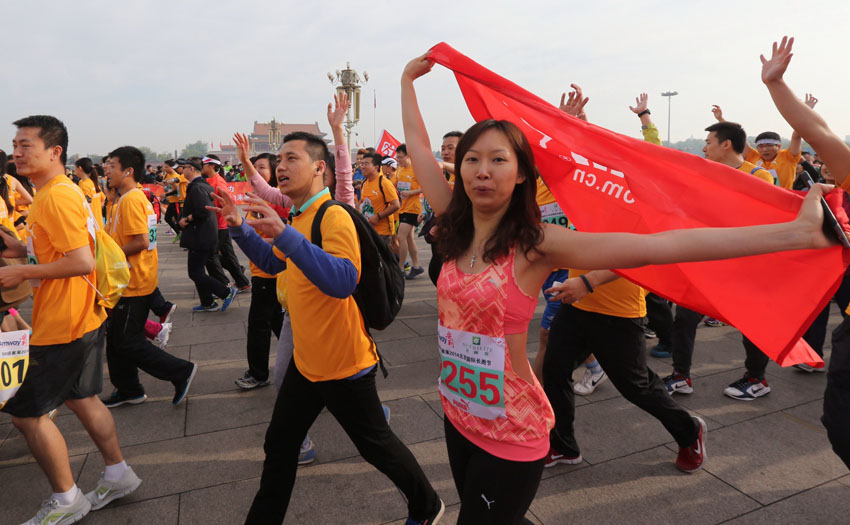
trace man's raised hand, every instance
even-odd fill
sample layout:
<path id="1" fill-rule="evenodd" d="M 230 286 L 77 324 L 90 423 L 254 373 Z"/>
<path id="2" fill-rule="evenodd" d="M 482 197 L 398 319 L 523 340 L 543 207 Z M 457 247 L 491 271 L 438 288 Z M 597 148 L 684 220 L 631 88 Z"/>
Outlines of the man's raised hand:
<path id="1" fill-rule="evenodd" d="M 339 127 L 341 129 L 350 104 L 346 93 L 343 92 L 337 96 L 335 93 L 333 102 L 328 104 L 327 113 L 328 123 L 332 129 Z"/>
<path id="2" fill-rule="evenodd" d="M 725 121 L 722 110 L 719 105 L 712 105 L 712 109 L 711 110 L 715 118 L 718 122 L 723 122 Z"/>
<path id="3" fill-rule="evenodd" d="M 772 48 L 772 54 L 770 59 L 766 59 L 764 55 L 760 55 L 760 59 L 762 63 L 762 74 L 761 72 L 762 81 L 766 84 L 782 80 L 784 74 L 793 55 L 792 50 L 794 39 L 784 35 L 780 43 L 774 42 Z"/>
<path id="4" fill-rule="evenodd" d="M 587 117 L 583 107 L 589 102 L 589 97 L 583 97 L 582 89 L 578 85 L 573 83 L 569 86 L 574 90 L 567 95 L 566 93 L 562 93 L 561 101 L 559 107 L 563 111 L 568 114 L 586 121 Z"/>
<path id="5" fill-rule="evenodd" d="M 236 146 L 238 158 L 244 167 L 250 163 L 249 151 L 250 149 L 250 143 L 246 134 L 242 133 L 234 133 L 233 140 Z"/>
<path id="6" fill-rule="evenodd" d="M 629 105 L 629 109 L 636 114 L 640 114 L 647 109 L 648 97 L 647 93 L 641 93 L 636 99 L 636 103 L 634 107 L 630 106 Z"/>
<path id="7" fill-rule="evenodd" d="M 811 94 L 807 93 L 805 96 L 805 103 L 809 108 L 814 109 L 815 105 L 818 103 L 818 99 Z"/>
<path id="8" fill-rule="evenodd" d="M 237 207 L 230 194 L 221 187 L 217 187 L 214 192 L 210 194 L 213 198 L 217 206 L 206 206 L 207 209 L 220 213 L 225 220 L 228 226 L 232 227 L 236 227 L 240 226 L 242 222 L 242 218 Z"/>

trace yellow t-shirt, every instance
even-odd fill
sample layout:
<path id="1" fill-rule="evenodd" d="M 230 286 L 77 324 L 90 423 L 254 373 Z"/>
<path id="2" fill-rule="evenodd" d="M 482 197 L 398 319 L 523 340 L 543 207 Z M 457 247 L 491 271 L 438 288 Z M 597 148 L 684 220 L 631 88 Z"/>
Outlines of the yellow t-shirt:
<path id="1" fill-rule="evenodd" d="M 620 278 L 597 287 L 592 292 L 572 305 L 582 310 L 616 317 L 631 318 L 640 318 L 646 316 L 646 306 L 645 297 L 648 291 L 624 278 Z M 587 270 L 569 269 L 569 278 L 578 277 L 590 272 Z"/>
<path id="2" fill-rule="evenodd" d="M 114 201 L 108 201 L 106 205 L 105 230 L 108 232 L 112 231 L 112 226 L 114 222 L 114 217 L 116 208 Z"/>
<path id="3" fill-rule="evenodd" d="M 751 174 L 772 185 L 774 185 L 774 180 L 772 174 L 768 171 L 763 168 L 755 169 L 758 167 L 753 163 L 746 161 L 737 169 L 748 174 Z"/>
<path id="4" fill-rule="evenodd" d="M 367 334 L 362 316 L 353 297 L 338 299 L 328 296 L 316 288 L 295 264 L 290 262 L 278 278 L 278 285 L 284 284 L 285 290 L 278 289 L 278 297 L 284 296 L 291 319 L 294 348 L 294 362 L 301 374 L 311 381 L 326 381 L 346 378 L 377 363 L 377 352 L 374 344 Z M 323 250 L 336 257 L 347 259 L 353 263 L 359 275 L 361 265 L 359 241 L 352 219 L 345 210 L 336 205 L 327 209 L 321 225 Z M 320 205 L 330 199 L 330 195 L 322 195 L 305 210 L 293 219 L 292 226 L 310 241 L 312 222 Z M 274 253 L 285 261 L 285 256 L 275 246 Z"/>
<path id="5" fill-rule="evenodd" d="M 249 260 L 249 266 L 252 277 L 256 277 L 270 279 L 274 279 L 275 275 L 268 274 L 255 265 L 254 262 Z M 272 239 L 265 237 L 263 231 L 255 226 L 254 228 L 255 232 L 268 242 L 271 243 Z M 256 214 L 252 213 L 249 213 L 245 216 L 253 218 L 256 217 Z M 285 305 L 285 300 L 280 304 Z"/>
<path id="6" fill-rule="evenodd" d="M 185 199 L 188 182 L 183 176 L 176 172 L 174 172 L 167 182 L 172 185 L 176 186 L 178 193 L 167 197 L 167 202 L 172 203 L 183 202 Z"/>
<path id="7" fill-rule="evenodd" d="M 559 225 L 565 227 L 569 226 L 568 220 L 551 192 L 540 177 L 537 178 L 537 193 L 536 200 L 541 212 L 542 222 Z"/>
<path id="8" fill-rule="evenodd" d="M 648 291 L 624 278 L 620 278 L 595 288 L 593 293 L 587 295 L 572 305 L 577 308 L 586 311 L 624 318 L 638 318 L 646 316 L 646 306 L 645 297 Z M 588 271 L 571 269 L 568 277 L 573 278 L 588 273 Z"/>
<path id="9" fill-rule="evenodd" d="M 792 155 L 788 149 L 783 149 L 779 151 L 776 158 L 770 162 L 762 160 L 756 149 L 748 148 L 745 156 L 745 160 L 768 171 L 772 175 L 771 183 L 775 183 L 773 177 L 775 175 L 779 186 L 786 189 L 792 189 L 796 176 L 796 167 L 802 157 L 800 152 L 796 156 Z"/>
<path id="10" fill-rule="evenodd" d="M 380 176 L 371 181 L 365 179 L 361 191 L 361 196 L 360 209 L 361 213 L 368 218 L 374 215 L 381 214 L 387 207 L 388 203 L 397 199 L 397 194 L 394 186 L 385 176 Z M 392 216 L 390 216 L 378 221 L 375 227 L 376 232 L 380 235 L 388 236 L 394 233 Z"/>
<path id="11" fill-rule="evenodd" d="M 145 296 L 151 294 L 158 285 L 158 256 L 156 246 L 156 215 L 151 204 L 141 190 L 135 188 L 120 197 L 115 206 L 115 216 L 109 233 L 116 241 L 122 247 L 131 241 L 132 236 L 141 234 L 148 235 L 150 244 L 147 249 L 127 257 L 130 268 L 130 281 L 122 296 L 127 297 Z"/>
<path id="12" fill-rule="evenodd" d="M 95 193 L 95 188 L 94 184 L 91 180 L 87 179 L 80 179 L 79 186 L 85 196 L 91 201 L 91 199 Z"/>
<path id="13" fill-rule="evenodd" d="M 69 178 L 62 174 L 55 177 L 39 190 L 33 201 L 28 218 L 28 258 L 31 264 L 46 264 L 61 260 L 65 253 L 88 245 L 94 254 L 94 242 L 88 229 L 89 215 L 83 204 L 82 196 Z M 34 283 L 32 322 L 33 330 L 31 341 L 33 345 L 48 345 L 69 343 L 98 328 L 106 318 L 106 311 L 96 302 L 95 275 L 94 269 L 89 275 L 58 279 L 44 279 Z"/>
<path id="14" fill-rule="evenodd" d="M 5 181 L 9 188 L 8 193 L 8 198 L 11 205 L 11 210 L 0 198 L 0 224 L 13 231 L 16 229 L 14 224 L 17 214 L 15 210 L 16 196 L 18 195 L 15 189 L 14 182 L 14 178 L 7 174 L 4 174 Z"/>
<path id="15" fill-rule="evenodd" d="M 420 189 L 419 185 L 412 168 L 408 167 L 402 167 L 397 170 L 397 187 L 399 192 L 406 191 L 412 191 Z M 420 193 L 407 198 L 402 201 L 399 213 L 409 213 L 419 215 L 422 211 L 422 205 L 420 197 Z"/>

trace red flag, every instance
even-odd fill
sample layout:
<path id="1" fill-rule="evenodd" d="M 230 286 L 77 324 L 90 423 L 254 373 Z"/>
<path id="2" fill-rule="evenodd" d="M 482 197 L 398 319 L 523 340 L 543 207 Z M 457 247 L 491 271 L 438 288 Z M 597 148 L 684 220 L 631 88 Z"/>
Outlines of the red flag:
<path id="1" fill-rule="evenodd" d="M 706 227 L 726 227 L 778 223 L 795 219 L 803 198 L 800 194 L 769 185 L 752 176 L 726 166 L 689 154 L 622 135 L 569 116 L 544 100 L 475 63 L 442 42 L 431 50 L 429 58 L 453 71 L 474 120 L 479 121 L 490 118 L 508 120 L 519 126 L 531 142 L 540 172 L 565 213 L 580 231 L 653 233 L 672 229 Z M 850 253 L 838 246 L 827 249 L 784 252 L 720 261 L 653 266 L 616 272 L 632 281 L 676 303 L 724 321 L 736 327 L 777 363 L 787 366 L 801 362 L 816 364 L 823 362 L 800 337 L 836 291 L 850 258 Z M 847 230 L 847 216 L 839 205 L 831 206 Z M 834 200 L 841 194 L 836 189 L 828 198 Z"/>
<path id="2" fill-rule="evenodd" d="M 401 143 L 400 141 L 393 137 L 390 133 L 385 130 L 383 130 L 376 147 L 376 152 L 384 156 L 389 156 L 395 158 L 396 154 L 396 149 Z"/>

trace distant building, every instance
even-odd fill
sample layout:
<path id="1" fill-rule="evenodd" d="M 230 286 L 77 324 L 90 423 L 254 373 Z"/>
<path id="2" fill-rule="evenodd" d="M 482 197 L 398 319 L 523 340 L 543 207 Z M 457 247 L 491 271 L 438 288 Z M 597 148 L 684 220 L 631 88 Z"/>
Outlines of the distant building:
<path id="1" fill-rule="evenodd" d="M 271 122 L 261 123 L 254 120 L 253 131 L 249 136 L 250 150 L 250 155 L 254 156 L 263 153 L 277 153 L 282 143 L 283 137 L 292 132 L 301 131 L 317 135 L 329 143 L 325 133 L 321 132 L 317 122 L 310 124 L 283 124 L 272 118 Z M 219 156 L 222 162 L 228 161 L 232 164 L 238 164 L 236 145 L 219 143 L 218 151 L 212 149 L 208 152 Z"/>

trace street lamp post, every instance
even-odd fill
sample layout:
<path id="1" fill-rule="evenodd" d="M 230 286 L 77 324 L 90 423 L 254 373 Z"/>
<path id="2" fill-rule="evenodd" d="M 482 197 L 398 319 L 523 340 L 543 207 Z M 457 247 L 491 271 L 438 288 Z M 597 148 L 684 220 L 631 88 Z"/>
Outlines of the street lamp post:
<path id="1" fill-rule="evenodd" d="M 332 85 L 335 85 L 338 97 L 343 93 L 347 94 L 350 105 L 346 115 L 346 119 L 344 124 L 347 137 L 347 144 L 350 151 L 350 144 L 351 130 L 360 121 L 360 97 L 361 87 L 367 83 L 369 79 L 368 73 L 364 71 L 362 79 L 356 70 L 350 69 L 350 63 L 346 61 L 346 69 L 342 70 L 336 70 L 334 74 L 327 73 L 328 78 Z"/>
<path id="2" fill-rule="evenodd" d="M 668 98 L 668 144 L 668 148 L 671 144 L 670 140 L 671 112 L 671 105 L 672 97 L 678 95 L 678 91 L 669 91 L 661 93 L 661 95 Z"/>

